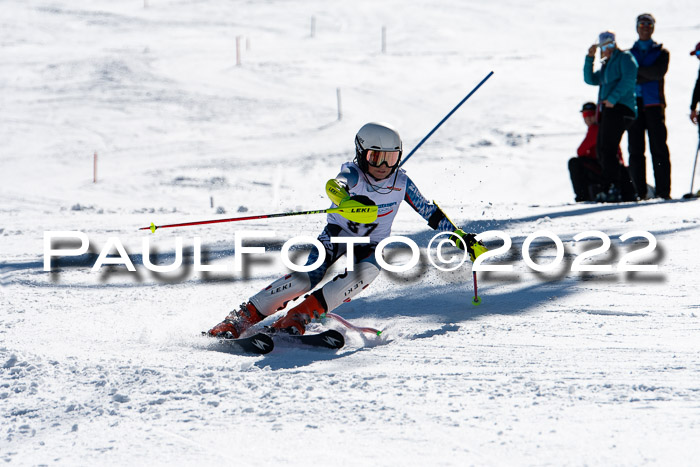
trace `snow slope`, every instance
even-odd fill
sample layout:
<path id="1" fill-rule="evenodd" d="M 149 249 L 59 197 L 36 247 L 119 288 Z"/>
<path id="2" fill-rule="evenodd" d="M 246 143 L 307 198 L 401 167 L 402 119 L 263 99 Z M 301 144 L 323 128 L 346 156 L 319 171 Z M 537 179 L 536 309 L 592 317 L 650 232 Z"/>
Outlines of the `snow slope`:
<path id="1" fill-rule="evenodd" d="M 310 462 L 344 465 L 693 465 L 700 454 L 700 295 L 697 286 L 698 203 L 679 199 L 688 190 L 697 134 L 686 114 L 698 63 L 686 54 L 700 38 L 697 2 L 587 2 L 585 8 L 566 2 L 438 2 L 205 1 L 87 2 L 6 0 L 0 4 L 0 353 L 0 458 L 11 465 L 172 464 L 304 465 Z M 383 273 L 365 294 L 337 311 L 354 323 L 385 329 L 381 339 L 347 332 L 348 345 L 339 352 L 298 348 L 282 343 L 264 358 L 236 354 L 198 335 L 280 274 L 279 246 L 292 235 L 316 235 L 325 224 L 322 216 L 162 230 L 153 235 L 135 230 L 147 225 L 327 207 L 323 185 L 353 153 L 353 134 L 367 121 L 391 121 L 400 131 L 409 150 L 491 69 L 495 74 L 404 166 L 427 197 L 437 200 L 456 222 L 471 231 L 502 230 L 514 240 L 509 254 L 497 258 L 514 271 L 479 273 L 480 307 L 471 306 L 471 269 L 443 273 L 427 264 L 425 248 L 433 234 L 408 206 L 398 214 L 393 234 L 409 236 L 423 248 L 421 265 L 406 273 Z M 585 133 L 578 109 L 597 92 L 582 82 L 583 57 L 600 30 L 614 28 L 623 47 L 635 41 L 634 17 L 650 10 L 658 20 L 656 36 L 673 54 L 666 84 L 674 201 L 616 205 L 574 204 L 566 164 Z M 656 272 L 575 273 L 570 270 L 575 257 L 597 243 L 573 241 L 574 235 L 594 229 L 606 233 L 614 245 L 598 262 L 616 266 L 624 255 L 647 244 L 642 238 L 621 242 L 621 234 L 651 231 L 659 245 L 636 263 L 659 265 Z M 527 235 L 544 229 L 564 241 L 565 259 L 553 272 L 537 273 L 525 264 L 520 251 Z M 45 231 L 82 231 L 90 238 L 90 255 L 58 262 L 52 274 L 43 270 Z M 242 272 L 233 272 L 233 237 L 241 231 L 275 230 L 266 254 Z M 142 266 L 142 239 L 149 238 L 163 265 L 174 261 L 176 237 L 183 238 L 187 264 L 174 273 L 154 274 Z M 102 247 L 116 236 L 136 262 L 136 274 L 119 267 L 90 271 Z M 200 237 L 210 263 L 229 267 L 229 272 L 198 273 L 190 266 L 194 237 Z M 539 264 L 554 261 L 553 244 L 540 237 L 529 250 Z M 336 88 L 341 90 L 343 119 L 337 121 Z M 393 248 L 393 262 L 407 259 L 407 250 Z M 240 37 L 242 64 L 236 67 L 235 37 Z M 381 54 L 381 26 L 387 30 L 387 53 Z M 98 183 L 93 183 L 93 152 L 98 154 Z"/>

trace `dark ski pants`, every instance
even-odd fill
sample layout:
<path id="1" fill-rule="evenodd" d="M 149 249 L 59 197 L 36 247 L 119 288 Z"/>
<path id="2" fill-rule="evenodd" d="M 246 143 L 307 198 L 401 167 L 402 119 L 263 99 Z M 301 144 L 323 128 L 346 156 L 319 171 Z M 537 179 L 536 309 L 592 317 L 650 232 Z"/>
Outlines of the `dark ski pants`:
<path id="1" fill-rule="evenodd" d="M 629 108 L 619 103 L 611 108 L 603 107 L 599 120 L 599 132 L 597 138 L 597 149 L 598 159 L 601 165 L 604 190 L 613 183 L 620 190 L 623 201 L 633 201 L 637 199 L 637 194 L 627 168 L 618 161 L 617 153 L 623 134 L 634 123 L 634 112 Z"/>
<path id="2" fill-rule="evenodd" d="M 584 157 L 574 157 L 569 160 L 568 165 L 576 202 L 587 201 L 594 201 L 596 194 L 603 190 L 602 183 L 601 169 L 600 165 L 596 159 Z"/>
<path id="3" fill-rule="evenodd" d="M 661 105 L 643 107 L 642 101 L 638 99 L 638 117 L 628 131 L 629 170 L 634 184 L 641 198 L 646 195 L 646 169 L 645 146 L 645 132 L 648 133 L 649 144 L 655 181 L 656 193 L 659 197 L 666 198 L 670 197 L 671 179 L 671 172 L 670 155 L 667 143 L 667 130 L 665 122 L 665 111 Z"/>

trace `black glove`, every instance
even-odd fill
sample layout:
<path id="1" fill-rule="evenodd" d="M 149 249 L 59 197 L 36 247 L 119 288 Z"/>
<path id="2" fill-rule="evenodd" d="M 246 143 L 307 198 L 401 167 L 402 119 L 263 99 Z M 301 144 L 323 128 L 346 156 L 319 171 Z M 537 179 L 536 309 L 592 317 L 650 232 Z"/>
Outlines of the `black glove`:
<path id="1" fill-rule="evenodd" d="M 366 206 L 374 206 L 376 205 L 374 201 L 370 198 L 364 195 L 354 195 L 349 198 L 349 199 L 353 201 L 356 201 Z"/>

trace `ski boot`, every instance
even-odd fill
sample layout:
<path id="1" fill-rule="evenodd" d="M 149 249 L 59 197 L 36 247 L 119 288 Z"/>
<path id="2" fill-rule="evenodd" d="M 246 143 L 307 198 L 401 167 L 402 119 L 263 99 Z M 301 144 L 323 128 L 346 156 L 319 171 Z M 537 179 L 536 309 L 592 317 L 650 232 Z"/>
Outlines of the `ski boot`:
<path id="1" fill-rule="evenodd" d="M 239 338 L 243 332 L 255 324 L 263 320 L 265 316 L 261 315 L 251 302 L 241 304 L 240 309 L 231 311 L 227 317 L 221 322 L 208 331 L 207 334 L 212 337 Z"/>
<path id="2" fill-rule="evenodd" d="M 314 293 L 305 298 L 303 302 L 287 312 L 287 314 L 272 324 L 272 327 L 279 330 L 286 330 L 292 334 L 301 335 L 305 334 L 305 327 L 314 319 L 318 319 L 327 311 L 324 305 L 318 299 Z"/>
<path id="3" fill-rule="evenodd" d="M 612 184 L 607 192 L 601 192 L 596 195 L 595 201 L 601 203 L 618 203 L 623 201 L 621 193 L 619 189 L 613 184 Z"/>

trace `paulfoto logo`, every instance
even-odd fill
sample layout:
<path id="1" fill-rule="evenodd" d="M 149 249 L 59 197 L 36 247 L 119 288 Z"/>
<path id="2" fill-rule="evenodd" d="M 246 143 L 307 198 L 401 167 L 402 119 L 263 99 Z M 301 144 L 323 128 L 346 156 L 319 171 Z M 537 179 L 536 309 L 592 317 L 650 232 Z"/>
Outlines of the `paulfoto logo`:
<path id="1" fill-rule="evenodd" d="M 234 236 L 234 258 L 232 268 L 225 264 L 210 265 L 202 263 L 202 245 L 200 237 L 193 237 L 193 271 L 198 272 L 242 272 L 245 255 L 265 254 L 267 250 L 262 246 L 250 246 L 242 244 L 246 240 L 258 240 L 276 238 L 275 231 L 237 231 Z M 299 272 L 308 272 L 316 269 L 326 260 L 326 251 L 322 243 L 315 237 L 298 236 L 285 241 L 280 251 L 282 263 L 291 270 Z M 418 263 L 420 256 L 418 245 L 410 238 L 399 236 L 391 236 L 378 243 L 375 250 L 379 266 L 392 272 L 406 272 Z M 44 271 L 50 272 L 54 269 L 51 261 L 55 258 L 78 257 L 87 254 L 90 246 L 90 240 L 83 231 L 45 231 L 44 236 Z M 98 256 L 91 268 L 92 272 L 99 272 L 104 265 L 125 267 L 129 272 L 135 272 L 136 268 L 121 240 L 117 237 L 109 237 L 102 247 Z M 151 237 L 143 237 L 142 242 L 143 267 L 157 273 L 171 273 L 183 266 L 183 249 L 184 241 L 182 237 L 174 237 L 175 257 L 170 265 L 157 265 L 151 262 Z M 410 247 L 413 253 L 411 260 L 404 265 L 393 265 L 386 262 L 382 254 L 387 245 L 396 242 L 402 243 Z M 290 258 L 290 251 L 293 247 L 308 243 L 318 250 L 318 259 L 311 265 L 296 265 Z M 331 237 L 331 243 L 347 245 L 346 268 L 350 271 L 354 270 L 354 262 L 353 245 L 366 244 L 370 243 L 370 237 Z M 79 243 L 78 247 L 65 247 L 69 244 Z M 56 244 L 58 240 L 62 241 L 61 245 Z"/>
<path id="2" fill-rule="evenodd" d="M 592 230 L 577 234 L 572 239 L 573 243 L 595 242 L 601 245 L 575 253 L 569 268 L 571 272 L 658 272 L 658 264 L 640 264 L 654 255 L 657 245 L 656 237 L 646 231 L 631 231 L 618 236 L 621 244 L 640 239 L 647 244 L 624 254 L 615 264 L 601 264 L 593 258 L 603 256 L 612 248 L 611 238 L 603 232 Z M 549 272 L 561 267 L 565 254 L 565 247 L 559 236 L 552 232 L 543 230 L 532 233 L 525 238 L 520 249 L 520 257 L 527 267 L 536 272 Z M 275 231 L 240 231 L 235 233 L 233 264 L 203 264 L 201 238 L 194 236 L 192 248 L 193 253 L 192 268 L 193 272 L 241 272 L 244 268 L 244 260 L 249 255 L 265 255 L 269 251 L 263 246 L 244 245 L 244 241 L 258 241 L 276 237 Z M 381 268 L 394 273 L 408 272 L 421 261 L 421 250 L 416 242 L 406 236 L 389 236 L 375 246 L 375 258 Z M 309 272 L 321 266 L 326 258 L 326 248 L 316 237 L 298 236 L 285 241 L 279 252 L 282 263 L 292 271 Z M 471 269 L 476 272 L 514 272 L 513 257 L 513 243 L 511 237 L 503 231 L 494 230 L 484 232 L 476 236 L 477 241 L 489 241 L 490 250 L 475 258 Z M 44 236 L 44 271 L 53 272 L 53 259 L 79 257 L 88 254 L 90 240 L 83 231 L 45 231 Z M 428 243 L 426 254 L 429 263 L 438 270 L 447 272 L 457 270 L 465 264 L 469 256 L 466 250 L 455 256 L 451 232 L 439 232 Z M 99 272 L 103 266 L 120 266 L 131 272 L 136 272 L 136 267 L 119 237 L 109 237 L 101 249 L 91 268 L 91 272 Z M 151 237 L 144 237 L 141 243 L 142 263 L 145 268 L 156 273 L 172 273 L 183 267 L 183 252 L 184 238 L 174 237 L 174 260 L 168 265 L 154 264 L 151 260 Z M 330 237 L 331 243 L 346 245 L 345 269 L 354 271 L 354 246 L 370 243 L 370 237 Z M 290 257 L 290 250 L 300 245 L 311 245 L 318 251 L 318 257 L 311 265 L 296 265 Z M 384 251 L 389 244 L 402 244 L 411 250 L 411 258 L 403 264 L 391 264 L 384 259 Z M 541 247 L 555 248 L 555 255 L 552 261 L 535 262 L 531 255 L 531 249 L 536 241 Z M 511 259 L 510 264 L 504 264 L 505 259 Z M 79 243 L 77 247 L 67 246 Z M 444 254 L 451 250 L 449 257 Z"/>
<path id="3" fill-rule="evenodd" d="M 658 271 L 658 264 L 640 264 L 636 261 L 643 261 L 653 254 L 657 246 L 657 240 L 650 232 L 641 230 L 628 232 L 619 236 L 619 240 L 622 244 L 631 243 L 633 239 L 642 239 L 647 242 L 646 246 L 628 252 L 622 256 L 616 265 L 610 264 L 591 264 L 583 261 L 606 254 L 611 248 L 612 244 L 611 238 L 602 231 L 592 230 L 577 234 L 571 239 L 576 243 L 593 240 L 602 242 L 601 246 L 575 254 L 570 267 L 570 272 L 611 272 L 615 271 L 626 272 L 653 272 Z M 551 231 L 541 230 L 528 235 L 522 244 L 521 251 L 522 260 L 532 270 L 538 272 L 547 272 L 552 271 L 560 267 L 564 258 L 565 248 L 561 238 Z M 500 247 L 486 252 L 474 260 L 473 271 L 492 271 L 509 272 L 513 271 L 513 264 L 483 264 L 488 259 L 504 255 L 510 251 L 512 246 L 512 241 L 509 235 L 501 231 L 486 231 L 476 236 L 477 240 L 496 237 L 504 243 Z M 554 244 L 556 251 L 554 260 L 548 263 L 538 264 L 531 258 L 530 249 L 533 243 L 541 238 Z"/>

